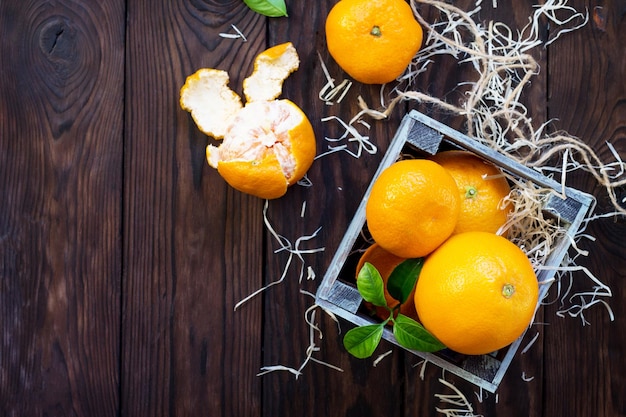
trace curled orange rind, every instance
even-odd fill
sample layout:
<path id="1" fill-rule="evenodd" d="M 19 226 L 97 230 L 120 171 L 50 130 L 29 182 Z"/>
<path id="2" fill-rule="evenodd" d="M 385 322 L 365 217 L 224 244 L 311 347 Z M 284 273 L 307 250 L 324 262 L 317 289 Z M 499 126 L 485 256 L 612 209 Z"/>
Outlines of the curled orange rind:
<path id="1" fill-rule="evenodd" d="M 268 101 L 273 100 L 281 95 L 283 83 L 290 74 L 298 69 L 300 61 L 295 47 L 290 43 L 284 43 L 271 48 L 258 55 L 255 60 L 253 73 L 243 81 L 243 88 L 244 94 L 248 103 L 255 101 Z"/>
<path id="2" fill-rule="evenodd" d="M 229 77 L 228 73 L 222 70 L 203 68 L 188 77 L 180 93 L 180 104 L 183 109 L 189 112 L 199 129 L 204 133 L 217 139 L 221 139 L 238 111 L 243 107 L 240 97 L 228 87 Z"/>

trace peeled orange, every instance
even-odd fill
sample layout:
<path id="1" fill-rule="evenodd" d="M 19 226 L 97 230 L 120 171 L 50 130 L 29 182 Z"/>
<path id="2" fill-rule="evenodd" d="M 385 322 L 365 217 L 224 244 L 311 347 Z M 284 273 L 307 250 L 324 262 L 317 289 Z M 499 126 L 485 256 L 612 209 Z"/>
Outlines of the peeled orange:
<path id="1" fill-rule="evenodd" d="M 229 76 L 226 72 L 214 69 L 201 69 L 188 77 L 180 92 L 180 104 L 183 109 L 189 111 L 198 128 L 206 134 L 224 141 L 218 146 L 209 144 L 206 149 L 207 162 L 235 189 L 265 199 L 275 199 L 285 194 L 289 186 L 294 184 L 304 176 L 314 160 L 316 149 L 315 135 L 310 122 L 304 112 L 293 102 L 285 99 L 279 100 L 284 80 L 299 67 L 299 58 L 293 45 L 289 42 L 268 49 L 257 56 L 254 63 L 254 71 L 243 83 L 243 89 L 247 102 L 243 105 L 239 96 L 228 87 Z"/>
<path id="2" fill-rule="evenodd" d="M 206 152 L 209 165 L 215 168 L 230 185 L 243 192 L 267 199 L 277 198 L 285 194 L 288 186 L 295 183 L 305 175 L 314 158 L 316 151 L 313 129 L 307 118 L 300 108 L 290 101 L 286 100 L 261 101 L 249 103 L 238 113 L 224 137 L 222 145 L 218 147 L 211 145 L 207 146 Z"/>

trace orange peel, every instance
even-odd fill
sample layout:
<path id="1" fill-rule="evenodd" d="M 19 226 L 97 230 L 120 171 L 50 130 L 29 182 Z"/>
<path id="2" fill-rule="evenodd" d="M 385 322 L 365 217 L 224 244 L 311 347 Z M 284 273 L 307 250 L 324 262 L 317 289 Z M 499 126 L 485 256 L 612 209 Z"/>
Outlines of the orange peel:
<path id="1" fill-rule="evenodd" d="M 190 113 L 195 123 L 202 132 L 217 139 L 222 139 L 235 114 L 243 107 L 240 97 L 228 87 L 229 77 L 227 72 L 220 70 L 208 68 L 203 68 L 188 77 L 180 92 L 180 106 Z"/>
<path id="2" fill-rule="evenodd" d="M 281 95 L 283 82 L 290 74 L 298 69 L 300 61 L 296 50 L 292 43 L 287 42 L 268 49 L 257 56 L 254 62 L 254 69 L 252 74 L 244 80 L 243 85 L 244 94 L 248 103 L 255 101 L 268 101 L 273 100 Z"/>

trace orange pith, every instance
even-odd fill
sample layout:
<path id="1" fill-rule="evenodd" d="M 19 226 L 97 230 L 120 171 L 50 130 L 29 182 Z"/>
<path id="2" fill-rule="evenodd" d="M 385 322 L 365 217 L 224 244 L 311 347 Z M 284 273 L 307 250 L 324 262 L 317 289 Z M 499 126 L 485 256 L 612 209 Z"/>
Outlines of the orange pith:
<path id="1" fill-rule="evenodd" d="M 296 51 L 292 43 L 288 42 L 270 48 L 261 53 L 255 58 L 253 73 L 243 81 L 244 94 L 248 103 L 255 101 L 268 101 L 276 99 L 281 93 L 283 81 L 293 72 L 299 68 L 299 59 Z"/>
<path id="2" fill-rule="evenodd" d="M 461 210 L 457 224 L 454 230 L 454 234 L 469 231 L 485 231 L 495 233 L 506 223 L 509 214 L 513 207 L 511 203 L 505 203 L 505 198 L 510 194 L 510 186 L 500 170 L 494 165 L 486 162 L 468 151 L 454 150 L 441 152 L 430 158 L 444 167 L 452 176 L 457 184 L 461 198 Z"/>
<path id="3" fill-rule="evenodd" d="M 393 298 L 389 293 L 387 289 L 387 281 L 396 266 L 403 262 L 405 258 L 398 257 L 385 250 L 374 242 L 362 255 L 358 263 L 356 270 L 356 276 L 367 261 L 376 268 L 382 277 L 385 284 L 385 298 L 389 307 L 394 309 L 400 302 Z M 412 318 L 417 320 L 417 316 L 414 304 L 414 292 L 412 292 L 406 302 L 400 306 L 399 312 Z M 381 320 L 387 319 L 389 315 L 389 311 L 383 307 L 369 306 Z"/>
<path id="4" fill-rule="evenodd" d="M 181 87 L 180 96 L 180 104 L 181 108 L 191 113 L 193 120 L 202 132 L 217 139 L 222 139 L 235 114 L 243 107 L 240 97 L 228 87 L 229 75 L 225 71 L 203 67 L 186 78 L 185 84 Z M 218 96 L 219 100 L 212 99 L 213 96 Z"/>
<path id="5" fill-rule="evenodd" d="M 421 27 L 414 17 L 410 6 L 403 0 L 341 0 L 332 8 L 327 17 L 325 28 L 328 50 L 337 63 L 355 80 L 369 84 L 384 84 L 392 81 L 401 75 L 421 46 L 423 34 Z"/>
<path id="6" fill-rule="evenodd" d="M 460 353 L 473 355 L 490 353 L 511 344 L 522 334 L 531 322 L 538 301 L 538 283 L 531 263 L 523 251 L 505 238 L 488 232 L 465 232 L 451 237 L 426 259 L 420 274 L 415 292 L 415 306 L 420 320 L 425 328 L 449 348 Z"/>
<path id="7" fill-rule="evenodd" d="M 374 182 L 366 206 L 366 216 L 367 226 L 373 238 L 380 246 L 397 256 L 407 258 L 418 258 L 429 254 L 449 237 L 454 229 L 459 215 L 460 201 L 455 181 L 445 169 L 433 161 L 422 159 L 397 161 L 382 172 Z"/>

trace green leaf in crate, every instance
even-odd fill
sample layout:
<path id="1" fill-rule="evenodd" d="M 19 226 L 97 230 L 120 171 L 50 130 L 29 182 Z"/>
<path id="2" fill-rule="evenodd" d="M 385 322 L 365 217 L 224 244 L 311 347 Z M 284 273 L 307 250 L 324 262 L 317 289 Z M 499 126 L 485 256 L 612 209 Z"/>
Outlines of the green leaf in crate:
<path id="1" fill-rule="evenodd" d="M 400 344 L 406 348 L 424 352 L 434 352 L 444 349 L 446 346 L 439 341 L 419 323 L 412 319 L 399 313 L 398 315 L 394 320 L 393 332 L 396 339 Z"/>
<path id="2" fill-rule="evenodd" d="M 346 333 L 343 340 L 344 346 L 348 352 L 357 358 L 363 359 L 371 356 L 380 342 L 386 322 L 383 323 L 361 326 L 353 328 Z"/>
<path id="3" fill-rule="evenodd" d="M 287 16 L 286 5 L 284 0 L 244 0 L 244 3 L 252 10 L 260 14 L 270 17 L 278 17 Z"/>
<path id="4" fill-rule="evenodd" d="M 376 306 L 383 307 L 387 306 L 387 302 L 385 298 L 384 289 L 384 282 L 378 270 L 370 263 L 366 262 L 357 275 L 357 288 L 364 300 L 373 304 Z"/>
<path id="5" fill-rule="evenodd" d="M 401 303 L 405 303 L 414 287 L 422 268 L 424 260 L 423 258 L 415 258 L 413 259 L 408 259 L 396 266 L 389 277 L 387 284 L 387 289 L 390 295 Z"/>

